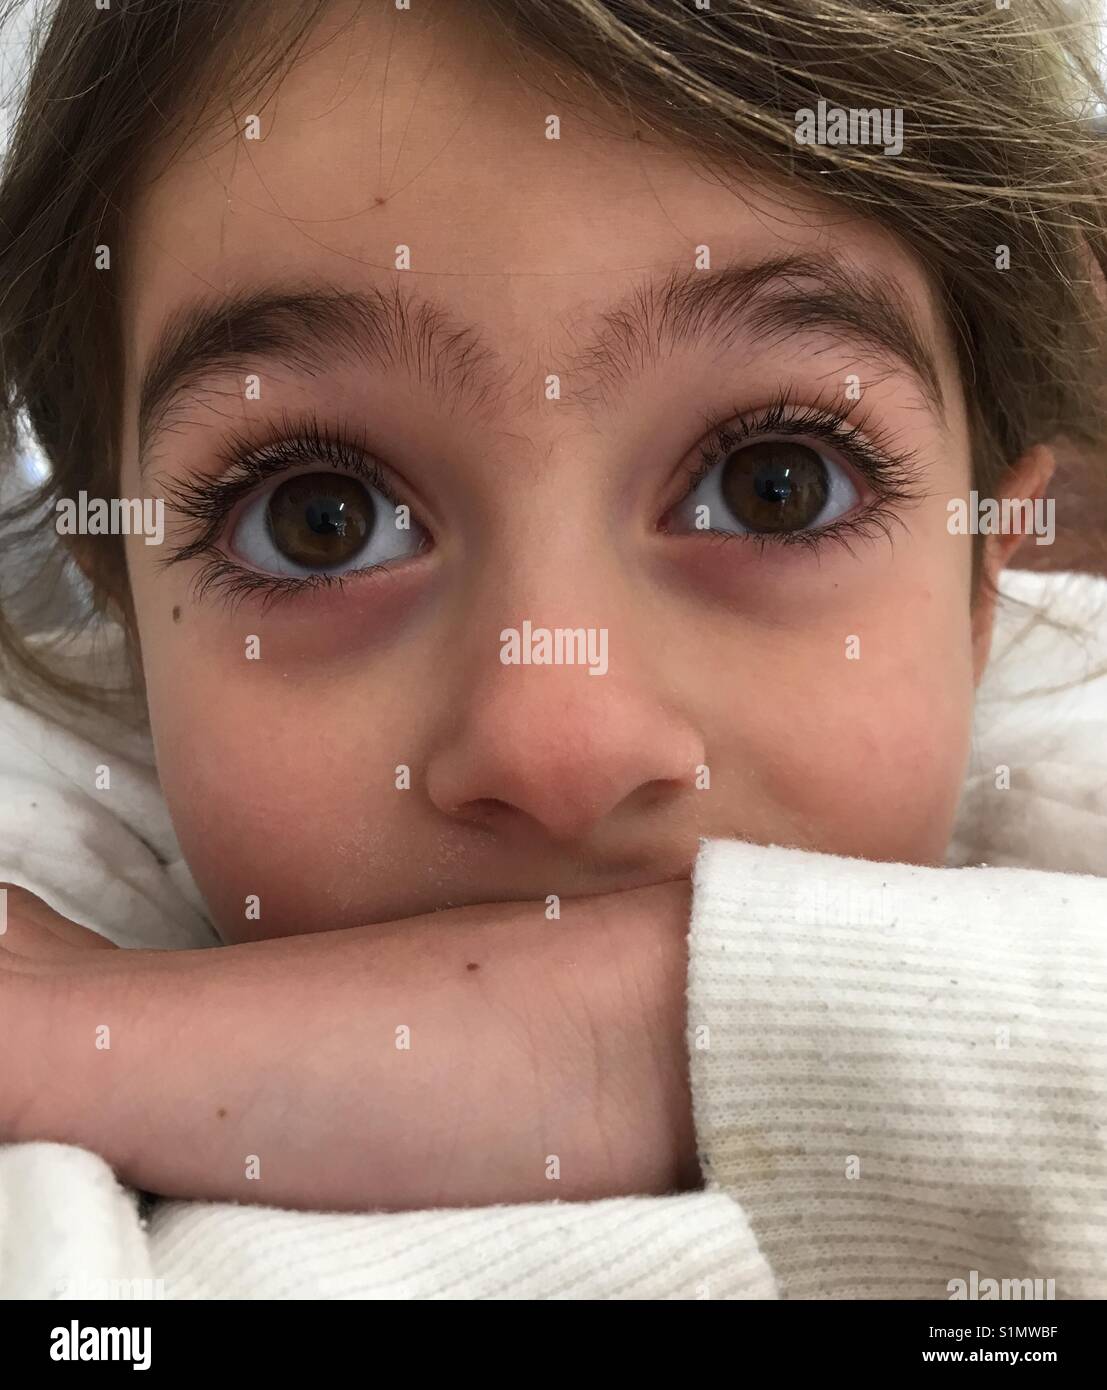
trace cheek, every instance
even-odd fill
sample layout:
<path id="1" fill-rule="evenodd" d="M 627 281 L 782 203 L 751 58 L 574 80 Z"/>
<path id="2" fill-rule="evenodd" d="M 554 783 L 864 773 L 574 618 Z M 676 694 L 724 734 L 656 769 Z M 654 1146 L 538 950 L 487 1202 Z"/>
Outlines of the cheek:
<path id="1" fill-rule="evenodd" d="M 969 752 L 974 691 L 970 617 L 961 592 L 938 595 L 923 586 L 910 593 L 900 587 L 894 595 L 847 620 L 829 622 L 819 631 L 765 644 L 755 658 L 764 676 L 743 695 L 742 706 L 755 713 L 747 720 L 733 721 L 733 703 L 713 715 L 727 770 L 720 833 L 736 833 L 763 842 L 786 843 L 824 852 L 878 860 L 941 864 L 945 858 Z"/>
<path id="2" fill-rule="evenodd" d="M 241 941 L 352 925 L 390 916 L 396 875 L 384 866 L 395 865 L 402 845 L 412 854 L 412 829 L 404 819 L 404 801 L 395 790 L 396 749 L 410 747 L 410 737 L 386 703 L 374 704 L 373 693 L 362 685 L 354 708 L 326 689 L 235 666 L 219 671 L 208 660 L 205 673 L 190 679 L 187 697 L 176 682 L 162 683 L 153 672 L 147 684 L 160 777 L 182 851 L 224 940 Z"/>
<path id="3" fill-rule="evenodd" d="M 972 701 L 971 664 L 959 658 L 938 670 L 936 651 L 934 664 L 906 655 L 871 661 L 867 673 L 852 672 L 837 683 L 825 683 L 825 705 L 832 733 L 821 723 L 806 728 L 811 771 L 798 772 L 792 782 L 792 805 L 801 808 L 811 832 L 812 848 L 868 859 L 939 864 L 943 861 L 950 837 L 969 748 Z"/>

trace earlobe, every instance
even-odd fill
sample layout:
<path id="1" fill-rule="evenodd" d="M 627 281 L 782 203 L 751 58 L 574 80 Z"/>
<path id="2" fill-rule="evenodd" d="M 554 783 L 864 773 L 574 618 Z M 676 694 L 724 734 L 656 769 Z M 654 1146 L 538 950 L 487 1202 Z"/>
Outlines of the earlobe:
<path id="1" fill-rule="evenodd" d="M 1037 444 L 1027 451 L 1007 473 L 995 499 L 995 513 L 1000 519 L 1011 518 L 1013 525 L 1000 525 L 994 532 L 984 533 L 980 574 L 973 603 L 972 635 L 974 655 L 974 681 L 979 683 L 989 656 L 995 613 L 996 589 L 1000 576 L 1030 532 L 1025 520 L 1032 516 L 1035 526 L 1040 519 L 1047 524 L 1049 540 L 1053 535 L 1053 500 L 1045 495 L 1056 468 L 1056 459 L 1052 447 Z"/>

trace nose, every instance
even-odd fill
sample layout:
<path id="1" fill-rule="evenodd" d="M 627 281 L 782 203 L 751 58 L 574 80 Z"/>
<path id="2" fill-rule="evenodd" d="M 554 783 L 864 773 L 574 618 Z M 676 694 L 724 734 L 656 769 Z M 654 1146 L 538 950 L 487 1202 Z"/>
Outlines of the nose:
<path id="1" fill-rule="evenodd" d="M 703 740 L 692 722 L 655 688 L 643 663 L 614 646 L 605 673 L 595 675 L 583 664 L 505 664 L 494 656 L 481 662 L 479 675 L 469 681 L 446 736 L 429 759 L 426 788 L 434 805 L 448 816 L 495 831 L 519 844 L 540 838 L 578 847 L 615 822 L 624 829 L 664 812 L 696 787 L 697 771 L 704 762 Z"/>

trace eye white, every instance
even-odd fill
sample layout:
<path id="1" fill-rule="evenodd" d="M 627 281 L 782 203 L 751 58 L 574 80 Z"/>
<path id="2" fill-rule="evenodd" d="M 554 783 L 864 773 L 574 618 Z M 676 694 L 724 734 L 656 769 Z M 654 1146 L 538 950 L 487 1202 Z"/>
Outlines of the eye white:
<path id="1" fill-rule="evenodd" d="M 230 541 L 231 554 L 257 569 L 275 575 L 296 577 L 347 574 L 413 555 L 419 550 L 424 534 L 410 517 L 408 508 L 399 509 L 377 489 L 360 479 L 356 479 L 373 505 L 373 524 L 367 541 L 359 551 L 335 566 L 301 566 L 278 549 L 270 532 L 266 514 L 270 500 L 278 487 L 293 477 L 306 477 L 326 474 L 328 470 L 316 467 L 282 474 L 270 481 L 264 490 L 249 500 L 235 524 Z M 345 480 L 353 475 L 332 470 Z M 398 511 L 407 521 L 406 527 L 400 525 Z"/>

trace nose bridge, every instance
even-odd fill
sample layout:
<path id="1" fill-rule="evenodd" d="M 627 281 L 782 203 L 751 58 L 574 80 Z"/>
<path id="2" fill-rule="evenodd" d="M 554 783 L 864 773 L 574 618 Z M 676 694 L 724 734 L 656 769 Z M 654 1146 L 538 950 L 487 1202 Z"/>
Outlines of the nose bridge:
<path id="1" fill-rule="evenodd" d="M 628 696 L 648 678 L 639 644 L 642 615 L 613 556 L 610 525 L 605 524 L 599 487 L 587 490 L 588 498 L 542 525 L 543 515 L 551 516 L 551 489 L 540 488 L 530 495 L 527 520 L 501 550 L 497 566 L 484 572 L 476 611 L 489 615 L 489 629 L 473 633 L 478 647 L 471 655 L 476 682 L 505 700 L 505 715 L 514 707 L 534 704 L 548 716 L 566 723 L 571 713 L 582 730 L 603 719 L 604 709 Z M 620 669 L 612 664 L 621 654 Z"/>
<path id="2" fill-rule="evenodd" d="M 547 626 L 573 625 L 596 622 L 600 617 L 609 616 L 611 604 L 617 595 L 612 568 L 601 529 L 592 527 L 588 508 L 574 503 L 574 511 L 544 516 L 540 499 L 528 500 L 529 516 L 508 545 L 502 546 L 495 573 L 487 575 L 487 608 L 499 606 L 506 627 L 527 618 Z"/>
<path id="3" fill-rule="evenodd" d="M 497 557 L 495 573 L 483 569 L 482 577 L 502 597 L 509 597 L 527 607 L 520 617 L 541 618 L 542 622 L 585 621 L 584 613 L 569 610 L 586 608 L 598 595 L 598 585 L 609 583 L 617 519 L 613 514 L 613 440 L 580 419 L 569 403 L 540 410 L 533 402 L 527 410 L 512 416 L 514 431 L 494 449 L 497 466 L 485 482 L 479 519 L 473 518 L 483 534 L 486 553 L 494 549 Z M 565 612 L 546 611 L 549 604 L 565 607 Z M 602 612 L 587 621 L 602 619 Z"/>
<path id="4" fill-rule="evenodd" d="M 591 761 L 614 752 L 619 711 L 647 699 L 651 677 L 635 632 L 635 615 L 627 609 L 613 576 L 586 565 L 568 567 L 552 552 L 526 566 L 526 573 L 504 583 L 482 608 L 488 616 L 470 635 L 468 661 L 469 720 L 489 720 L 488 742 L 513 743 L 517 755 L 525 743 L 537 765 L 566 767 L 585 756 Z"/>
<path id="5" fill-rule="evenodd" d="M 499 633 L 499 662 L 504 666 L 569 668 L 582 670 L 591 678 L 602 678 L 610 673 L 610 629 L 605 625 L 547 626 L 525 617 L 518 625 L 505 627 Z M 573 682 L 568 682 L 565 690 L 571 689 Z"/>
<path id="6" fill-rule="evenodd" d="M 528 495 L 513 519 L 512 536 L 496 537 L 495 560 L 482 566 L 468 611 L 485 616 L 480 628 L 473 632 L 479 662 L 492 652 L 503 665 L 598 668 L 610 646 L 613 627 L 627 628 L 634 621 L 622 578 L 612 557 L 610 527 L 603 526 L 599 500 L 574 503 L 574 511 L 557 513 L 546 489 Z"/>

